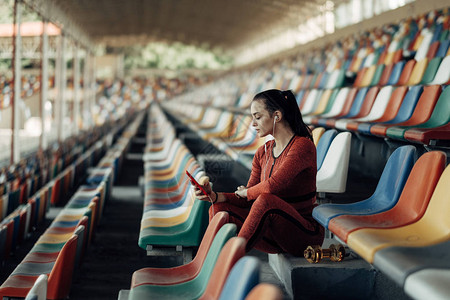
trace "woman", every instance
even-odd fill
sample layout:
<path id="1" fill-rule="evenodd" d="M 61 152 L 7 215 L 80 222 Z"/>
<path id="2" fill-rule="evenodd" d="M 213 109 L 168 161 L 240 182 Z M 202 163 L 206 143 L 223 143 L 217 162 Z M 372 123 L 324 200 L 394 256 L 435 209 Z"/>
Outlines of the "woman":
<path id="1" fill-rule="evenodd" d="M 282 91 L 273 89 L 256 94 L 251 104 L 252 125 L 261 138 L 271 134 L 275 139 L 267 142 L 256 151 L 253 161 L 251 174 L 247 186 L 239 186 L 234 193 L 218 193 L 213 191 L 208 183 L 203 186 L 209 196 L 203 195 L 199 188 L 195 188 L 196 197 L 200 200 L 213 202 L 214 210 L 210 209 L 210 220 L 217 211 L 227 211 L 230 216 L 230 221 L 238 226 L 240 237 L 244 237 L 247 241 L 247 251 L 254 247 L 259 250 L 270 253 L 289 253 L 296 256 L 302 256 L 304 250 L 308 245 L 317 244 L 321 245 L 324 237 L 324 229 L 312 217 L 312 211 L 316 204 L 316 151 L 309 128 L 304 123 L 294 95 L 291 91 Z"/>

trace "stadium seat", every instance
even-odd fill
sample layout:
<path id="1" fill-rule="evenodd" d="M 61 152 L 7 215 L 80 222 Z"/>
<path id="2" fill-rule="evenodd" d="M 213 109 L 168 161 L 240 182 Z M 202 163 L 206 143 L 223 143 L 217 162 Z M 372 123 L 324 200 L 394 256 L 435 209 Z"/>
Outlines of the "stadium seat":
<path id="1" fill-rule="evenodd" d="M 424 213 L 436 185 L 445 167 L 446 161 L 446 157 L 445 153 L 437 151 L 434 151 L 423 154 L 414 165 L 408 178 L 398 201 L 392 208 L 386 211 L 375 214 L 363 215 L 343 215 L 333 218 L 329 221 L 328 228 L 333 233 L 340 239 L 346 243 L 348 234 L 357 230 L 365 228 L 390 228 L 402 226 L 412 223 L 421 218 Z M 423 180 L 423 174 L 427 174 L 427 180 Z"/>
<path id="2" fill-rule="evenodd" d="M 395 126 L 412 126 L 423 123 L 428 120 L 435 106 L 435 104 L 441 92 L 441 87 L 437 85 L 427 86 L 423 87 L 423 91 L 417 101 L 415 101 L 422 87 L 418 86 L 410 89 L 411 94 L 408 92 L 403 102 L 405 105 L 400 108 L 399 113 L 394 120 L 385 123 L 372 126 L 370 130 L 373 135 L 385 137 L 389 128 Z M 398 122 L 398 121 L 403 120 L 405 121 Z M 412 114 L 408 113 L 412 112 Z"/>
<path id="3" fill-rule="evenodd" d="M 376 65 L 372 65 L 368 67 L 367 68 L 359 86 L 363 87 L 367 87 L 370 86 L 374 76 L 377 66 Z"/>
<path id="4" fill-rule="evenodd" d="M 346 103 L 343 108 L 340 114 L 336 116 L 332 119 L 327 120 L 325 124 L 329 127 L 334 127 L 338 119 L 346 119 L 356 117 L 359 113 L 365 101 L 366 95 L 369 89 L 367 87 L 363 87 L 357 91 L 356 96 L 352 93 L 349 93 L 349 97 L 354 97 L 353 101 L 348 98 L 346 99 Z M 371 101 L 375 98 L 376 95 L 375 91 L 378 92 L 376 88 L 371 90 L 372 92 L 367 102 L 367 106 L 371 105 Z"/>
<path id="5" fill-rule="evenodd" d="M 153 298 L 164 299 L 218 299 L 225 283 L 227 277 L 231 269 L 238 260 L 245 255 L 245 249 L 246 243 L 245 239 L 237 237 L 232 237 L 225 245 L 222 249 L 215 265 L 210 264 L 203 267 L 199 275 L 189 281 L 177 284 L 164 286 L 159 285 L 140 285 L 130 291 L 128 300 L 136 300 Z M 229 227 L 228 224 L 221 228 Z"/>
<path id="6" fill-rule="evenodd" d="M 378 119 L 382 117 L 386 110 L 390 101 L 393 90 L 393 86 L 386 86 L 381 88 L 374 101 L 369 113 L 365 116 L 358 118 L 353 119 L 348 121 L 345 126 L 347 130 L 358 131 L 358 125 L 362 122 L 371 122 Z"/>
<path id="7" fill-rule="evenodd" d="M 219 300 L 226 300 L 230 299 L 237 300 L 244 300 L 250 291 L 259 283 L 260 267 L 260 261 L 256 257 L 248 256 L 244 256 L 236 263 L 229 274 L 219 298 Z"/>
<path id="8" fill-rule="evenodd" d="M 181 266 L 170 268 L 145 268 L 134 272 L 132 278 L 131 285 L 131 289 L 143 284 L 162 285 L 167 285 L 185 282 L 191 280 L 199 274 L 204 263 L 213 263 L 217 258 L 221 249 L 228 239 L 236 234 L 236 229 L 229 225 L 226 230 L 219 231 L 228 221 L 228 214 L 225 212 L 218 212 L 211 221 L 203 237 L 196 255 L 192 261 L 187 264 Z"/>
<path id="9" fill-rule="evenodd" d="M 427 207 L 423 217 L 416 222 L 411 224 L 396 228 L 378 229 L 362 229 L 349 234 L 347 244 L 359 255 L 370 263 L 373 263 L 375 253 L 385 248 L 402 246 L 413 247 L 420 247 L 429 246 L 448 241 L 450 237 L 450 226 L 447 212 L 450 204 L 448 200 L 448 192 L 450 176 L 450 167 L 446 167 L 441 176 Z"/>
<path id="10" fill-rule="evenodd" d="M 404 288 L 406 294 L 415 299 L 424 299 L 443 300 L 448 299 L 448 295 L 450 294 L 450 268 L 443 269 L 438 267 L 436 268 L 431 268 L 422 270 L 414 273 L 407 277 Z"/>
<path id="11" fill-rule="evenodd" d="M 312 89 L 309 93 L 301 110 L 302 115 L 307 115 L 315 111 L 320 100 L 322 94 L 322 90 L 314 89 Z"/>
<path id="12" fill-rule="evenodd" d="M 450 55 L 447 55 L 441 62 L 434 78 L 429 84 L 430 85 L 446 84 L 450 79 Z"/>
<path id="13" fill-rule="evenodd" d="M 374 125 L 378 123 L 382 123 L 387 122 L 394 119 L 398 113 L 402 104 L 404 98 L 408 90 L 404 85 L 403 87 L 397 87 L 392 93 L 387 106 L 382 116 L 369 122 L 362 122 L 357 124 L 356 130 L 361 133 L 370 134 L 370 128 Z M 356 127 L 352 124 L 348 124 L 347 127 L 351 130 Z"/>
<path id="14" fill-rule="evenodd" d="M 317 192 L 341 193 L 345 191 L 346 187 L 348 171 L 348 166 L 350 157 L 351 135 L 349 132 L 341 132 L 333 140 L 328 150 L 321 167 L 317 174 L 316 178 Z"/>
<path id="15" fill-rule="evenodd" d="M 386 85 L 397 85 L 397 83 L 399 80 L 403 70 L 405 66 L 405 61 L 400 61 L 396 63 L 395 64 L 393 67 Z"/>
<path id="16" fill-rule="evenodd" d="M 25 300 L 46 300 L 47 298 L 47 289 L 48 279 L 47 275 L 43 274 L 41 274 L 37 279 L 28 293 L 25 298 Z"/>
<path id="17" fill-rule="evenodd" d="M 408 129 L 405 133 L 404 138 L 412 142 L 418 142 L 422 144 L 429 145 L 436 145 L 440 143 L 440 141 L 445 141 L 447 144 L 450 139 L 450 124 L 430 129 L 418 129 L 414 128 L 412 129 Z"/>
<path id="18" fill-rule="evenodd" d="M 416 150 L 414 146 L 403 146 L 394 151 L 387 162 L 374 193 L 368 199 L 349 204 L 323 204 L 313 209 L 313 217 L 323 226 L 328 229 L 329 223 L 331 219 L 341 215 L 365 215 L 379 213 L 391 209 L 397 202 L 412 168 L 414 163 L 414 158 Z"/>
<path id="19" fill-rule="evenodd" d="M 380 85 L 379 84 L 379 83 L 385 68 L 385 65 L 383 64 L 381 64 L 376 66 L 376 69 L 372 79 L 369 85 L 370 86 Z"/>
<path id="20" fill-rule="evenodd" d="M 232 237 L 227 243 L 222 251 L 219 257 L 212 273 L 209 279 L 208 284 L 204 293 L 200 298 L 204 300 L 209 299 L 217 299 L 219 298 L 228 277 L 233 267 L 239 260 L 243 258 L 246 252 L 245 248 L 247 243 L 244 238 L 236 237 Z M 224 255 L 221 255 L 223 251 Z"/>
<path id="21" fill-rule="evenodd" d="M 196 200 L 194 205 L 186 221 L 177 225 L 160 227 L 155 226 L 151 227 L 141 228 L 138 243 L 141 248 L 146 249 L 148 245 L 159 246 L 175 246 L 180 245 L 189 247 L 196 246 L 200 244 L 202 234 L 206 228 L 207 222 L 207 211 L 210 203 Z"/>
<path id="22" fill-rule="evenodd" d="M 315 146 L 316 146 L 316 148 L 318 143 L 325 131 L 325 128 L 321 127 L 317 127 L 312 130 L 312 135 Z"/>
<path id="23" fill-rule="evenodd" d="M 420 82 L 420 84 L 424 84 L 427 85 L 431 83 L 434 79 L 438 69 L 443 59 L 442 57 L 435 57 L 431 59 L 427 66 L 425 70 L 422 78 Z"/>
<path id="24" fill-rule="evenodd" d="M 435 57 L 439 57 L 444 58 L 447 54 L 450 44 L 450 39 L 447 39 L 440 41 L 440 45 L 435 55 Z M 448 34 L 448 29 L 447 32 Z"/>
<path id="25" fill-rule="evenodd" d="M 23 266 L 19 265 L 0 287 L 0 296 L 5 297 L 25 297 L 34 284 L 40 274 L 47 274 L 48 278 L 47 299 L 64 299 L 69 293 L 72 278 L 77 242 L 77 236 L 73 235 L 65 244 L 54 263 L 29 263 Z"/>
<path id="26" fill-rule="evenodd" d="M 307 115 L 302 116 L 305 123 L 311 123 L 311 120 L 313 116 L 322 114 L 325 110 L 327 107 L 328 103 L 330 100 L 332 94 L 332 90 L 324 90 L 321 95 L 319 99 L 315 109 L 310 113 Z"/>
<path id="27" fill-rule="evenodd" d="M 344 77 L 344 70 L 342 69 L 338 69 L 340 70 L 333 70 L 331 74 L 330 75 L 327 85 L 324 87 L 327 89 L 333 89 L 341 87 L 343 83 Z"/>
<path id="28" fill-rule="evenodd" d="M 336 136 L 338 134 L 337 130 L 333 129 L 329 129 L 331 130 L 328 130 L 324 133 L 323 134 L 316 147 L 317 151 L 317 170 L 321 170 L 320 169 L 327 154 L 329 148 L 333 140 Z"/>
<path id="29" fill-rule="evenodd" d="M 445 268 L 450 269 L 449 260 L 450 241 L 443 241 L 445 242 L 423 247 L 408 247 L 406 246 L 390 247 L 382 249 L 375 253 L 374 261 L 374 265 L 381 271 L 400 286 L 404 287 L 406 279 L 416 272 L 426 269 L 441 268 Z"/>
<path id="30" fill-rule="evenodd" d="M 268 283 L 261 283 L 257 285 L 250 291 L 250 292 L 245 299 L 246 300 L 281 300 L 283 299 L 283 295 L 280 289 L 276 286 L 272 284 Z"/>
<path id="31" fill-rule="evenodd" d="M 407 85 L 412 73 L 414 68 L 416 64 L 416 62 L 414 59 L 410 59 L 412 60 L 407 61 L 403 67 L 400 75 L 395 85 L 401 85 L 399 86 L 406 85 Z"/>
<path id="32" fill-rule="evenodd" d="M 416 85 L 420 83 L 422 79 L 426 69 L 428 65 L 428 60 L 427 58 L 423 58 L 422 60 L 416 62 L 409 78 L 405 85 L 407 85 L 411 86 L 412 85 Z"/>
<path id="33" fill-rule="evenodd" d="M 407 125 L 407 123 L 400 127 L 399 126 L 395 126 L 387 129 L 386 136 L 391 138 L 398 139 L 404 139 L 404 135 L 406 131 L 411 128 L 433 128 L 442 126 L 447 125 L 450 121 L 450 87 L 446 87 L 439 96 L 438 101 L 433 101 L 433 99 L 429 99 L 430 102 L 435 102 L 435 106 L 431 108 L 430 115 L 428 119 L 424 118 L 425 122 L 419 123 L 420 119 L 416 124 Z"/>
<path id="34" fill-rule="evenodd" d="M 334 101 L 331 101 L 332 106 L 328 107 L 327 108 L 322 115 L 318 116 L 312 117 L 311 122 L 312 124 L 317 125 L 318 125 L 320 120 L 322 119 L 323 120 L 321 126 L 324 126 L 326 117 L 327 118 L 334 117 L 338 115 L 342 110 L 346 102 L 345 102 L 348 94 L 350 90 L 348 87 L 346 87 L 339 89 L 338 93 L 335 98 Z M 356 92 L 356 89 L 353 90 Z"/>
<path id="35" fill-rule="evenodd" d="M 378 82 L 379 87 L 380 86 L 384 86 L 387 85 L 391 75 L 392 71 L 394 68 L 394 64 L 392 63 L 385 65 L 382 73 Z"/>

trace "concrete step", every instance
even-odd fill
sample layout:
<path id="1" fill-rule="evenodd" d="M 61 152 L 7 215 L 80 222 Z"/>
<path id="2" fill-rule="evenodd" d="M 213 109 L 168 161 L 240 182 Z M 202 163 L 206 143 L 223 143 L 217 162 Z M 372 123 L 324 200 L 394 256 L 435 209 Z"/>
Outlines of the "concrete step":
<path id="1" fill-rule="evenodd" d="M 292 299 L 410 299 L 403 291 L 403 289 L 397 285 L 378 270 L 355 254 L 351 252 L 350 256 L 346 257 L 340 262 L 335 262 L 325 259 L 316 264 L 309 263 L 304 257 L 296 257 L 286 254 L 269 254 L 269 264 L 285 286 L 287 292 Z M 338 243 L 332 239 L 326 239 L 323 245 L 324 248 L 328 248 L 331 243 Z"/>

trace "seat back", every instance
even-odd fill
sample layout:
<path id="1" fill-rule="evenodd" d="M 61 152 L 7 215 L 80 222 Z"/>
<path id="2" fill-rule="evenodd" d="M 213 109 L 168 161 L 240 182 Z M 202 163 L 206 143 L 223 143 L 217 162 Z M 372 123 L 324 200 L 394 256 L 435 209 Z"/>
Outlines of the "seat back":
<path id="1" fill-rule="evenodd" d="M 60 193 L 61 177 L 58 176 L 58 178 L 54 179 L 51 196 L 51 204 L 57 204 L 60 200 Z"/>
<path id="2" fill-rule="evenodd" d="M 347 132 L 340 132 L 333 140 L 328 150 L 322 165 L 320 169 L 317 173 L 316 179 L 317 191 L 320 192 L 328 192 L 341 193 L 345 191 L 346 187 L 347 178 L 350 153 L 351 137 L 351 133 Z"/>
<path id="3" fill-rule="evenodd" d="M 317 78 L 315 84 L 314 83 L 314 88 L 317 88 L 324 89 L 329 79 L 330 74 L 327 72 L 325 71 L 320 74 L 320 77 Z"/>
<path id="4" fill-rule="evenodd" d="M 282 300 L 283 296 L 282 292 L 279 287 L 273 284 L 267 283 L 260 283 L 252 289 L 245 299 L 246 300 Z"/>
<path id="5" fill-rule="evenodd" d="M 354 82 L 353 83 L 353 87 L 362 87 L 362 81 L 368 69 L 368 68 L 365 67 L 358 71 Z"/>
<path id="6" fill-rule="evenodd" d="M 443 59 L 442 57 L 435 57 L 431 59 L 424 73 L 421 81 L 419 82 L 422 84 L 428 84 L 432 82 L 441 63 Z"/>
<path id="7" fill-rule="evenodd" d="M 440 42 L 436 40 L 430 46 L 427 52 L 426 58 L 427 56 L 428 60 L 432 60 L 436 55 L 438 48 L 439 50 Z"/>
<path id="8" fill-rule="evenodd" d="M 369 89 L 366 94 L 363 101 L 357 114 L 351 117 L 357 118 L 360 118 L 365 117 L 369 114 L 374 104 L 380 89 L 378 86 L 374 86 Z M 384 90 L 389 89 L 389 87 L 383 87 Z"/>
<path id="9" fill-rule="evenodd" d="M 343 117 L 348 118 L 349 118 L 357 116 L 360 111 L 362 106 L 365 101 L 365 98 L 369 88 L 365 87 L 359 90 L 354 99 L 349 112 Z"/>
<path id="10" fill-rule="evenodd" d="M 369 86 L 372 81 L 373 78 L 377 67 L 376 65 L 372 65 L 368 67 L 361 81 L 361 83 L 360 85 L 364 87 Z"/>
<path id="11" fill-rule="evenodd" d="M 331 144 L 333 140 L 336 136 L 338 134 L 337 130 L 333 129 L 330 129 L 325 132 L 322 136 L 317 145 L 317 170 L 320 170 L 326 155 Z"/>
<path id="12" fill-rule="evenodd" d="M 392 93 L 388 104 L 384 112 L 383 116 L 379 119 L 378 118 L 377 122 L 383 122 L 388 121 L 394 119 L 396 115 L 397 115 L 402 104 L 405 96 L 407 94 L 408 88 L 405 86 L 401 87 L 397 87 Z"/>
<path id="13" fill-rule="evenodd" d="M 447 299 L 450 292 L 450 269 L 434 268 L 428 268 L 430 269 L 425 269 L 415 272 L 407 277 L 404 286 L 404 290 L 411 298 L 420 299 Z"/>
<path id="14" fill-rule="evenodd" d="M 332 91 L 327 103 L 326 107 L 325 108 L 320 114 L 320 115 L 324 115 L 330 112 L 335 103 L 337 96 L 342 89 L 345 89 L 343 88 L 337 88 Z M 348 92 L 348 89 L 347 90 Z"/>
<path id="15" fill-rule="evenodd" d="M 385 68 L 385 65 L 383 64 L 381 64 L 376 66 L 376 69 L 372 79 L 369 85 L 371 86 L 378 85 L 380 81 L 380 80 Z"/>
<path id="16" fill-rule="evenodd" d="M 315 115 L 322 114 L 325 110 L 327 106 L 330 99 L 331 93 L 332 95 L 332 90 L 328 89 L 329 90 L 324 90 L 319 100 L 316 108 L 312 114 L 313 115 Z"/>
<path id="17" fill-rule="evenodd" d="M 437 102 L 429 119 L 424 123 L 416 127 L 423 128 L 432 128 L 442 126 L 448 124 L 450 121 L 450 86 L 447 86 L 441 93 Z"/>
<path id="18" fill-rule="evenodd" d="M 396 63 L 395 63 L 389 77 L 388 82 L 387 80 L 387 85 L 396 85 L 399 80 L 401 74 L 405 65 L 405 61 L 400 61 Z"/>
<path id="19" fill-rule="evenodd" d="M 420 221 L 425 222 L 430 230 L 437 231 L 441 233 L 435 235 L 440 235 L 443 240 L 448 240 L 450 237 L 450 218 L 448 217 L 448 213 L 450 210 L 450 203 L 449 199 L 450 187 L 450 166 L 447 166 L 440 178 L 437 184 L 429 203 L 427 208 L 423 217 Z"/>
<path id="20" fill-rule="evenodd" d="M 221 251 L 213 270 L 209 278 L 200 278 L 200 274 L 197 278 L 201 279 L 205 282 L 207 282 L 206 290 L 202 295 L 200 299 L 219 299 L 221 293 L 226 280 L 232 268 L 238 260 L 245 256 L 246 250 L 245 248 L 247 243 L 245 239 L 241 237 L 233 237 L 227 242 Z"/>
<path id="21" fill-rule="evenodd" d="M 76 253 L 77 247 L 77 243 L 78 237 L 74 234 L 65 244 L 60 253 L 53 267 L 48 279 L 48 285 L 47 298 L 54 299 L 64 299 L 69 295 L 70 287 L 72 283 L 72 278 L 74 267 Z"/>
<path id="22" fill-rule="evenodd" d="M 409 79 L 410 78 L 415 65 L 416 65 L 416 61 L 414 59 L 410 59 L 412 60 L 407 61 L 404 66 L 400 76 L 397 82 L 396 81 L 396 85 L 406 85 Z"/>
<path id="23" fill-rule="evenodd" d="M 79 225 L 75 230 L 74 233 L 78 238 L 77 242 L 77 246 L 75 260 L 75 267 L 78 268 L 81 263 L 82 254 L 84 253 L 85 239 L 85 230 L 87 222 L 87 217 L 85 216 L 82 218 L 86 218 L 83 225 Z"/>
<path id="24" fill-rule="evenodd" d="M 303 92 L 302 90 L 301 94 L 301 96 L 299 92 L 298 99 L 299 107 L 302 112 L 304 106 L 307 101 L 309 95 L 311 91 L 312 90 L 307 90 Z M 308 76 L 310 76 L 309 74 Z"/>
<path id="25" fill-rule="evenodd" d="M 346 102 L 347 96 L 350 90 L 350 88 L 346 87 L 340 89 L 334 101 L 333 105 L 328 112 L 323 115 L 323 117 L 330 117 L 338 115 L 342 110 Z"/>
<path id="26" fill-rule="evenodd" d="M 322 92 L 323 91 L 316 89 L 314 89 L 310 91 L 303 107 L 301 111 L 303 116 L 309 114 L 314 111 L 320 99 Z"/>
<path id="27" fill-rule="evenodd" d="M 378 85 L 381 86 L 387 85 L 391 75 L 392 71 L 394 68 L 394 63 L 390 63 L 385 65 L 382 73 L 380 78 L 378 82 Z"/>
<path id="28" fill-rule="evenodd" d="M 317 127 L 313 129 L 311 135 L 312 133 L 313 140 L 316 147 L 318 143 L 325 131 L 325 128 L 323 127 Z"/>
<path id="29" fill-rule="evenodd" d="M 306 90 L 301 90 L 295 95 L 296 97 L 297 104 L 300 108 L 300 104 L 304 101 L 302 101 L 304 97 L 305 93 L 306 95 Z"/>
<path id="30" fill-rule="evenodd" d="M 449 48 L 450 43 L 450 39 L 446 39 L 446 40 L 440 42 L 440 45 L 435 55 L 435 57 L 440 57 L 444 58 L 447 54 L 447 52 Z"/>
<path id="31" fill-rule="evenodd" d="M 240 300 L 244 300 L 248 293 L 259 283 L 260 267 L 260 261 L 256 257 L 250 256 L 244 256 L 235 264 L 228 276 L 225 284 L 220 295 L 220 300 L 226 300 L 231 299 Z"/>
<path id="32" fill-rule="evenodd" d="M 366 116 L 356 120 L 360 122 L 372 121 L 377 119 L 381 117 L 384 113 L 389 103 L 390 98 L 393 91 L 393 87 L 391 86 L 385 86 L 380 89 L 373 102 L 373 104 L 369 112 Z"/>
<path id="33" fill-rule="evenodd" d="M 397 148 L 390 156 L 383 170 L 375 191 L 371 197 L 377 199 L 377 204 L 386 207 L 394 205 L 398 200 L 413 166 L 416 152 L 416 148 L 412 145 L 408 145 Z"/>
<path id="34" fill-rule="evenodd" d="M 414 86 L 409 88 L 409 90 L 405 96 L 400 107 L 398 112 L 394 118 L 386 123 L 390 124 L 394 124 L 403 122 L 409 119 L 413 113 L 416 107 L 418 101 L 420 97 L 423 92 L 423 86 L 417 85 L 419 86 Z"/>
<path id="35" fill-rule="evenodd" d="M 344 70 L 342 69 L 338 69 L 340 70 L 336 70 L 332 71 L 332 72 L 327 83 L 326 88 L 331 89 L 338 88 L 336 87 L 341 87 L 344 79 Z"/>
<path id="36" fill-rule="evenodd" d="M 424 59 L 425 58 L 431 44 L 433 36 L 433 32 L 427 28 L 422 31 L 423 39 L 418 49 L 417 50 L 415 55 L 414 58 L 416 61 L 420 61 Z"/>
<path id="37" fill-rule="evenodd" d="M 440 65 L 432 82 L 428 83 L 432 85 L 439 84 L 443 84 L 447 83 L 450 79 L 450 55 L 447 55 L 442 61 Z"/>
<path id="38" fill-rule="evenodd" d="M 446 154 L 440 151 L 433 151 L 423 154 L 414 165 L 404 187 L 399 200 L 396 206 L 402 213 L 397 217 L 400 219 L 408 218 L 410 223 L 415 221 L 423 215 L 427 207 L 434 190 L 441 175 L 445 168 L 446 160 Z M 424 181 L 424 173 L 428 177 Z"/>
<path id="39" fill-rule="evenodd" d="M 406 84 L 409 85 L 415 85 L 420 83 L 424 74 L 425 71 L 428 64 L 428 60 L 427 58 L 423 58 L 423 59 L 417 62 L 414 67 L 408 80 Z"/>
<path id="40" fill-rule="evenodd" d="M 346 98 L 344 99 L 344 103 L 341 110 L 340 111 L 335 117 L 346 117 L 349 113 L 352 108 L 357 96 L 358 92 L 358 88 L 351 88 L 348 92 Z M 363 98 L 364 94 L 365 95 L 365 91 L 364 93 L 359 96 Z"/>
<path id="41" fill-rule="evenodd" d="M 6 257 L 5 256 L 7 237 L 7 226 L 2 224 L 1 226 L 0 224 L 0 266 Z"/>
<path id="42" fill-rule="evenodd" d="M 211 247 L 215 237 L 220 229 L 228 222 L 229 216 L 227 212 L 221 211 L 216 214 L 211 220 L 204 234 L 195 257 L 193 260 L 194 265 L 200 269 L 204 262 Z"/>
<path id="43" fill-rule="evenodd" d="M 47 298 L 47 289 L 48 279 L 47 275 L 43 274 L 41 274 L 37 279 L 28 293 L 25 298 L 25 300 L 46 300 Z"/>
<path id="44" fill-rule="evenodd" d="M 402 126 L 414 126 L 425 122 L 430 119 L 430 117 L 433 111 L 442 89 L 440 85 L 434 85 L 430 86 L 425 86 L 424 90 L 419 99 L 413 113 L 410 118 L 406 121 L 398 125 Z"/>

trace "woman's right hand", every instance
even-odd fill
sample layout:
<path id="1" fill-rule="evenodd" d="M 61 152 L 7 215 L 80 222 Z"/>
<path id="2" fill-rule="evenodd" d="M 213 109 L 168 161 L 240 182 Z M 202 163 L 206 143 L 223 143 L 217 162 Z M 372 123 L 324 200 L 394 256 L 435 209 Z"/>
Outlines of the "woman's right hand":
<path id="1" fill-rule="evenodd" d="M 198 188 L 191 180 L 191 184 L 192 184 L 194 188 L 194 192 L 197 199 L 203 201 L 210 201 L 209 196 L 213 201 L 217 200 L 215 199 L 215 195 L 212 190 L 210 182 L 208 177 L 204 176 L 205 177 L 200 178 L 199 182 L 202 186 L 203 189 L 207 192 L 208 196 L 204 195 L 200 188 Z"/>

